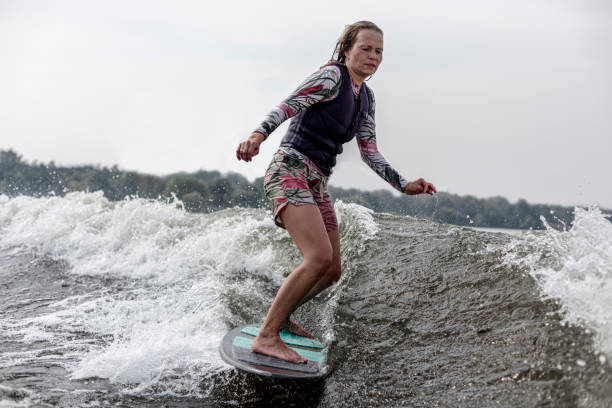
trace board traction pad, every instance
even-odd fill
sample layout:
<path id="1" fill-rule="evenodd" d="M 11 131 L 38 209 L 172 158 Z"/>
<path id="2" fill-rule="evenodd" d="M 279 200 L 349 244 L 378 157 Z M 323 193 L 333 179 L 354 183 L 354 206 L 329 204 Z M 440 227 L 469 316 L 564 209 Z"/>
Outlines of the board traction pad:
<path id="1" fill-rule="evenodd" d="M 310 360 L 305 364 L 300 364 L 292 363 L 268 356 L 254 353 L 250 350 L 242 348 L 234 348 L 234 355 L 241 360 L 252 364 L 265 366 L 306 373 L 317 373 L 319 370 L 319 364 Z"/>
<path id="2" fill-rule="evenodd" d="M 249 324 L 234 329 L 226 334 L 220 346 L 220 353 L 223 360 L 239 369 L 262 376 L 277 378 L 315 380 L 324 378 L 327 374 L 326 358 L 327 354 L 322 344 L 316 340 L 302 337 L 281 331 L 281 337 L 286 344 L 291 344 L 291 348 L 307 359 L 307 363 L 293 363 L 261 354 L 252 352 L 251 345 L 259 330 L 259 324 Z M 288 339 L 293 340 L 292 343 L 299 342 L 301 345 L 288 343 Z"/>
<path id="3" fill-rule="evenodd" d="M 299 336 L 289 332 L 281 330 L 280 335 L 281 340 L 287 344 L 292 345 L 323 349 L 324 347 L 322 343 L 315 339 Z M 241 333 L 247 334 L 251 336 L 257 336 L 260 328 L 253 326 L 247 326 L 241 329 Z"/>
<path id="4" fill-rule="evenodd" d="M 319 352 L 308 350 L 290 347 L 295 351 L 302 357 L 314 362 L 319 363 L 321 358 L 321 353 Z M 245 349 L 251 350 L 251 346 L 253 339 L 240 336 L 236 336 L 233 343 L 233 346 Z M 262 354 L 252 353 L 258 356 L 263 356 Z M 294 365 L 297 363 L 289 363 Z"/>

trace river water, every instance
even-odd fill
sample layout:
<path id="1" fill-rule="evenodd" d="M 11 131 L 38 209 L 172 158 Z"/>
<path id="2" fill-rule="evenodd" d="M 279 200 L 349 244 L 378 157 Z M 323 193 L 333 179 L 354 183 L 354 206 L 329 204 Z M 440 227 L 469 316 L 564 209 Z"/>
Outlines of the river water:
<path id="1" fill-rule="evenodd" d="M 309 406 L 318 407 L 612 407 L 612 224 L 595 208 L 577 210 L 572 228 L 509 234 L 436 224 L 426 220 L 375 213 L 357 205 L 336 202 L 342 245 L 343 273 L 340 283 L 296 312 L 296 320 L 314 332 L 329 348 L 329 376 L 322 382 L 297 382 L 265 379 L 239 372 L 221 361 L 217 349 L 223 334 L 239 324 L 262 321 L 280 283 L 301 259 L 286 232 L 276 227 L 265 210 L 234 208 L 210 214 L 187 213 L 178 204 L 140 199 L 110 202 L 100 192 L 41 198 L 0 196 L 0 407 L 95 407 Z"/>

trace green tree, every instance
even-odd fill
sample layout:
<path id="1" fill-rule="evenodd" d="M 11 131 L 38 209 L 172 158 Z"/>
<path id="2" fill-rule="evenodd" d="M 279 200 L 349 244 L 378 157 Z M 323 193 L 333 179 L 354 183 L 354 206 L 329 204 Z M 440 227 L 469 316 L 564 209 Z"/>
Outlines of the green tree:
<path id="1" fill-rule="evenodd" d="M 205 183 L 192 176 L 181 175 L 172 177 L 166 184 L 164 191 L 164 195 L 170 196 L 173 192 L 180 200 L 186 194 L 193 192 L 197 192 L 203 198 L 208 196 L 208 189 Z"/>

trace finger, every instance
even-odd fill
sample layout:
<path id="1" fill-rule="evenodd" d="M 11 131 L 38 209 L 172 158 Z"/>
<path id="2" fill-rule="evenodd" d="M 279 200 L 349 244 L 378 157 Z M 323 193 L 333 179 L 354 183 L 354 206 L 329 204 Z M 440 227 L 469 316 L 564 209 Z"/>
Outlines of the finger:
<path id="1" fill-rule="evenodd" d="M 240 145 L 239 149 L 239 153 L 242 159 L 246 161 L 247 157 L 246 152 L 246 142 L 242 142 Z"/>
<path id="2" fill-rule="evenodd" d="M 245 141 L 242 145 L 242 149 L 240 153 L 242 155 L 242 159 L 245 161 L 250 161 L 251 158 L 249 154 L 249 144 L 246 142 Z"/>
<path id="3" fill-rule="evenodd" d="M 258 154 L 259 150 L 259 147 L 257 143 L 251 143 L 250 145 L 249 152 L 249 156 L 250 160 L 252 160 L 254 156 Z"/>

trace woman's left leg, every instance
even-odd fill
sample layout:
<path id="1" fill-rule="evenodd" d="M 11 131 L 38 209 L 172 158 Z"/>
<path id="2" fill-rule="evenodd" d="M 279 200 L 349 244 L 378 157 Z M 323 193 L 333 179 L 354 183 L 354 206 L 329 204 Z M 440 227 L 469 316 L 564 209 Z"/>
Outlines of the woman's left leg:
<path id="1" fill-rule="evenodd" d="M 288 347 L 279 337 L 279 331 L 281 326 L 299 302 L 316 284 L 324 275 L 333 261 L 333 250 L 330 242 L 320 213 L 316 205 L 305 205 L 295 206 L 289 203 L 280 214 L 284 225 L 303 256 L 303 261 L 285 280 L 281 286 L 269 310 L 265 320 L 251 346 L 253 351 L 295 363 L 305 363 L 306 359 L 302 357 L 294 350 Z"/>
<path id="2" fill-rule="evenodd" d="M 341 274 L 340 242 L 338 229 L 335 229 L 327 232 L 332 248 L 333 257 L 330 265 L 323 276 L 318 281 L 315 285 L 297 305 L 294 309 L 292 313 L 299 307 L 313 298 L 330 286 L 337 282 L 340 278 Z M 314 338 L 315 336 L 290 319 L 290 315 L 283 323 L 281 327 L 297 335 Z"/>
<path id="3" fill-rule="evenodd" d="M 314 297 L 328 287 L 340 280 L 341 272 L 340 243 L 338 230 L 327 231 L 332 248 L 333 257 L 331 264 L 323 276 L 298 305 L 297 308 Z"/>

